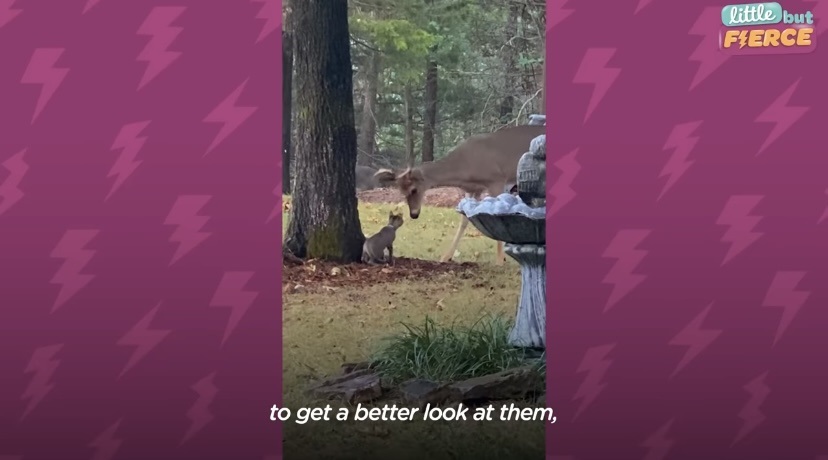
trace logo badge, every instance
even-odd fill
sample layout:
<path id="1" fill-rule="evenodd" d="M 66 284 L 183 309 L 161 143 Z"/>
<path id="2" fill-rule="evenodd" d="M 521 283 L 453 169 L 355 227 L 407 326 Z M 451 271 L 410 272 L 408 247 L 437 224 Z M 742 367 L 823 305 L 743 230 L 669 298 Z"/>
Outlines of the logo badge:
<path id="1" fill-rule="evenodd" d="M 719 35 L 719 46 L 721 51 L 731 54 L 798 54 L 814 52 L 816 46 L 816 35 L 812 11 L 794 12 L 784 9 L 781 4 L 774 2 L 757 3 L 726 5 L 721 12 L 721 19 L 723 27 Z"/>

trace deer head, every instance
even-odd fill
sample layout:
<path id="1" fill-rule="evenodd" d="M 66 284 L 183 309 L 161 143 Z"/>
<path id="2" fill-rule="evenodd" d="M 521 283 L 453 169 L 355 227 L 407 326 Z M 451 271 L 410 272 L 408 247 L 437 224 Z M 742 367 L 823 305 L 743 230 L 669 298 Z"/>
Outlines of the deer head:
<path id="1" fill-rule="evenodd" d="M 397 172 L 387 169 L 381 169 L 376 172 L 375 176 L 382 186 L 396 186 L 403 195 L 409 208 L 409 214 L 412 219 L 418 219 L 425 192 L 428 188 L 422 171 L 418 168 L 410 167 L 401 172 Z"/>

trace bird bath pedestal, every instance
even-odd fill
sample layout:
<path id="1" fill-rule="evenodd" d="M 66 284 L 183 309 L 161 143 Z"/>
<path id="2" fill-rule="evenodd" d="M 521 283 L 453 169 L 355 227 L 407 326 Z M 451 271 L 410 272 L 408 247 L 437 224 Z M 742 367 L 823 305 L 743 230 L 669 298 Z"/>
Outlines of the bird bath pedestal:
<path id="1" fill-rule="evenodd" d="M 517 173 L 518 196 L 503 194 L 497 197 L 488 197 L 480 201 L 469 198 L 462 200 L 458 208 L 481 233 L 488 237 L 505 243 L 505 252 L 520 264 L 521 270 L 521 290 L 514 326 L 509 337 L 510 344 L 524 349 L 545 350 L 546 294 L 545 236 L 545 134 L 532 140 L 528 151 L 519 161 Z M 532 114 L 530 124 L 545 124 L 545 116 Z"/>

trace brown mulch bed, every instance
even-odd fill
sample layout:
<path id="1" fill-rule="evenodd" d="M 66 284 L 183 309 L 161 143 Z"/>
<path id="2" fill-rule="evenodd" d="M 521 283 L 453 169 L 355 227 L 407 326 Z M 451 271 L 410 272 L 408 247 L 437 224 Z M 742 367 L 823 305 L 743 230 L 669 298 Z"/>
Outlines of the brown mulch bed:
<path id="1" fill-rule="evenodd" d="M 454 208 L 465 196 L 465 193 L 461 189 L 452 187 L 441 187 L 427 190 L 424 199 L 424 205 L 428 206 Z M 402 195 L 397 189 L 389 188 L 382 188 L 357 192 L 357 196 L 360 201 L 368 203 L 400 203 L 403 199 Z"/>
<path id="2" fill-rule="evenodd" d="M 372 265 L 355 263 L 343 265 L 338 263 L 318 260 L 301 261 L 285 259 L 283 266 L 283 291 L 287 293 L 302 291 L 332 290 L 342 287 L 396 282 L 430 278 L 443 274 L 455 274 L 467 280 L 472 277 L 477 264 L 470 262 L 457 263 L 451 262 L 442 263 L 433 261 L 405 258 L 395 258 L 395 265 Z"/>

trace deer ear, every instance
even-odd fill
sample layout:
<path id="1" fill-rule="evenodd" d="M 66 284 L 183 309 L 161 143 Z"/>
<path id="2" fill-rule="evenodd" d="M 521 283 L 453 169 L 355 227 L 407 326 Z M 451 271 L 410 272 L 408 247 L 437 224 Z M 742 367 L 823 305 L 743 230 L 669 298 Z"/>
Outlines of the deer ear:
<path id="1" fill-rule="evenodd" d="M 408 170 L 409 176 L 411 180 L 417 182 L 421 182 L 424 180 L 424 176 L 421 170 L 417 168 L 412 169 Z"/>
<path id="2" fill-rule="evenodd" d="M 386 169 L 380 169 L 373 175 L 382 185 L 386 185 L 394 183 L 396 179 L 396 175 L 392 170 Z"/>

